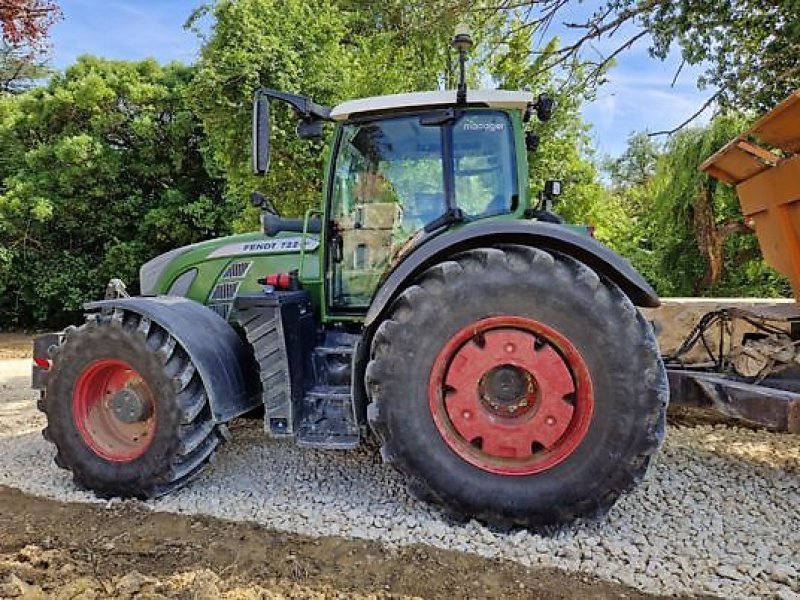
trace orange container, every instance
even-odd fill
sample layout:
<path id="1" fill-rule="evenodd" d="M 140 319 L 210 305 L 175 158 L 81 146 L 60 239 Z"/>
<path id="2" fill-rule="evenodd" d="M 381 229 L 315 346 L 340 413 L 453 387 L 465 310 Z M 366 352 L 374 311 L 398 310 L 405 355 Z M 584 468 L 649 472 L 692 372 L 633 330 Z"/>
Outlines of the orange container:
<path id="1" fill-rule="evenodd" d="M 755 229 L 764 258 L 767 263 L 789 279 L 793 289 L 795 301 L 800 303 L 800 153 L 800 102 L 800 91 L 797 91 L 764 116 L 750 129 L 733 140 L 701 165 L 700 169 L 715 178 L 735 186 L 746 223 Z"/>

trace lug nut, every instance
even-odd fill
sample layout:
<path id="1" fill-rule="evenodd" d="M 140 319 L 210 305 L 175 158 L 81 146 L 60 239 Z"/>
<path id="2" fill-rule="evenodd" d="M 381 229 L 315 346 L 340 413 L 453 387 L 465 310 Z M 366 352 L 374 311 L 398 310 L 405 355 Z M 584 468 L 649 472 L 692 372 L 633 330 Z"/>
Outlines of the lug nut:
<path id="1" fill-rule="evenodd" d="M 556 424 L 556 420 L 554 417 L 550 416 L 548 418 L 547 416 L 546 423 L 547 425 L 552 426 Z"/>

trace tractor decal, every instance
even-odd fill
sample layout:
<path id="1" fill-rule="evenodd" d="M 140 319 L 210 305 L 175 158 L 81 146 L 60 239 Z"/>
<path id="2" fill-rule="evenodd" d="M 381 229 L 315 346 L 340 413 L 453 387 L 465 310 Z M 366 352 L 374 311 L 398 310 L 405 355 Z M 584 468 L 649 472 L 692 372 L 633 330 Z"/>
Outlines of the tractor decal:
<path id="1" fill-rule="evenodd" d="M 245 254 L 272 254 L 294 252 L 299 252 L 302 248 L 306 251 L 313 251 L 317 249 L 319 245 L 319 238 L 309 236 L 307 237 L 291 237 L 260 241 L 228 244 L 217 249 L 209 254 L 209 258 L 215 258 L 231 256 L 239 256 Z"/>

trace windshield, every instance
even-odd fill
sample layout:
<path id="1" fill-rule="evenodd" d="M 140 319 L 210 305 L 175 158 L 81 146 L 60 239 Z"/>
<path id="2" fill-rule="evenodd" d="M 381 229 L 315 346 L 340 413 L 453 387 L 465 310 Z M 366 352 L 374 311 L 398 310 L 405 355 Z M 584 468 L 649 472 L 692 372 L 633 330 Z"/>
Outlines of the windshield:
<path id="1" fill-rule="evenodd" d="M 453 126 L 453 156 L 456 204 L 468 216 L 475 217 L 508 212 L 516 208 L 516 177 L 512 128 L 508 116 L 504 113 L 481 111 L 465 113 Z"/>
<path id="2" fill-rule="evenodd" d="M 330 212 L 331 228 L 337 245 L 329 297 L 333 306 L 367 306 L 381 276 L 410 239 L 426 225 L 444 214 L 448 208 L 445 189 L 452 189 L 452 201 L 470 219 L 512 211 L 515 207 L 517 189 L 513 134 L 510 119 L 505 113 L 487 110 L 465 111 L 456 118 L 429 125 L 444 113 L 396 117 L 345 125 L 342 129 L 334 165 Z"/>

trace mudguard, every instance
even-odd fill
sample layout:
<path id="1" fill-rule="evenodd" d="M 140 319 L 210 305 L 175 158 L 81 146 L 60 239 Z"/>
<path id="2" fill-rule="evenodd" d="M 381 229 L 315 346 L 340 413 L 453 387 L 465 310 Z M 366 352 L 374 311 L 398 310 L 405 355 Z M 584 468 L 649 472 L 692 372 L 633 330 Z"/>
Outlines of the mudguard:
<path id="1" fill-rule="evenodd" d="M 118 308 L 136 313 L 149 318 L 171 334 L 188 354 L 204 385 L 215 422 L 226 422 L 259 406 L 262 400 L 256 388 L 258 378 L 251 350 L 227 321 L 200 303 L 182 297 L 170 296 L 124 298 L 90 302 L 83 306 L 88 310 L 110 310 Z"/>
<path id="2" fill-rule="evenodd" d="M 399 263 L 385 280 L 375 295 L 366 317 L 365 326 L 369 327 L 378 320 L 390 303 L 410 282 L 427 268 L 455 253 L 482 246 L 495 246 L 499 244 L 520 244 L 556 251 L 571 256 L 612 281 L 622 289 L 635 305 L 643 307 L 656 307 L 660 305 L 658 295 L 629 262 L 593 238 L 578 233 L 561 225 L 542 222 L 529 222 L 497 220 L 468 226 L 424 240 Z"/>

